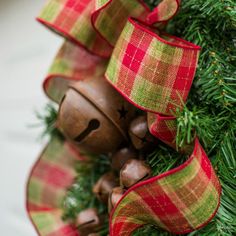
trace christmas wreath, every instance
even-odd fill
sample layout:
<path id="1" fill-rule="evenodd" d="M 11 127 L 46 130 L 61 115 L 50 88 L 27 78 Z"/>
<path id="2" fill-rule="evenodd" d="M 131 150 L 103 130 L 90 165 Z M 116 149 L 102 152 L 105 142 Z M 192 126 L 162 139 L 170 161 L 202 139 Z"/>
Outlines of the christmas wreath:
<path id="1" fill-rule="evenodd" d="M 170 0 L 157 1 L 125 0 L 48 0 L 37 20 L 66 39 L 55 58 L 43 85 L 45 92 L 57 105 L 47 105 L 47 115 L 39 117 L 47 123 L 46 132 L 51 134 L 50 140 L 31 171 L 27 187 L 27 211 L 39 235 L 48 236 L 65 236 L 108 235 L 112 236 L 141 235 L 173 235 L 178 234 L 201 235 L 233 235 L 236 231 L 236 185 L 235 172 L 236 168 L 235 109 L 236 96 L 235 83 L 236 60 L 235 55 L 236 5 L 234 1 Z"/>

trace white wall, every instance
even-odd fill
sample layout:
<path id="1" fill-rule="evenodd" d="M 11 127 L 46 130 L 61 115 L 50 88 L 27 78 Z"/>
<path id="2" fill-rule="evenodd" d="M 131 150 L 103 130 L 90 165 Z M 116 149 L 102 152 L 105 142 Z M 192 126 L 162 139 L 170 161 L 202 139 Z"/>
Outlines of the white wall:
<path id="1" fill-rule="evenodd" d="M 34 110 L 42 110 L 47 100 L 41 88 L 42 81 L 53 58 L 62 41 L 61 39 L 50 32 L 34 20 L 42 6 L 45 0 L 0 0 L 0 190 L 0 236 L 35 236 L 36 234 L 28 219 L 25 209 L 25 185 L 31 167 L 35 161 L 44 144 L 36 140 L 42 129 L 31 129 L 26 126 L 37 122 L 34 115 Z"/>

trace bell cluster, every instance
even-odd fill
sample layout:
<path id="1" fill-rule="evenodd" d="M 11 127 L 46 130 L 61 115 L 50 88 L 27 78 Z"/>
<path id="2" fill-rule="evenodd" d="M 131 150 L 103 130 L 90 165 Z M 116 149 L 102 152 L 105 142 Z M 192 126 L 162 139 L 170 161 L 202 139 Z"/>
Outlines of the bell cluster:
<path id="1" fill-rule="evenodd" d="M 57 126 L 71 144 L 72 143 L 80 152 L 88 154 L 106 154 L 111 160 L 111 170 L 100 177 L 93 187 L 92 191 L 99 200 L 108 206 L 108 211 L 110 214 L 127 191 L 138 183 L 151 177 L 151 168 L 145 163 L 145 153 L 153 147 L 157 141 L 149 132 L 146 115 L 137 115 L 137 111 L 135 107 L 124 99 L 104 78 L 97 78 L 71 83 L 65 95 L 61 101 L 58 116 Z M 107 215 L 100 215 L 97 209 L 93 208 L 89 208 L 79 213 L 76 220 L 76 224 L 81 236 L 95 236 L 104 223 Z"/>

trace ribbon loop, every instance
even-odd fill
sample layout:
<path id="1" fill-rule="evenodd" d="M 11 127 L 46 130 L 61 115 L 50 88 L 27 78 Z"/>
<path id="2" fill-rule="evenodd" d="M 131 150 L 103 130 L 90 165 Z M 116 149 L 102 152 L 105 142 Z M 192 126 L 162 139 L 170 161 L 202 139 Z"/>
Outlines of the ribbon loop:
<path id="1" fill-rule="evenodd" d="M 127 99 L 132 103 L 141 109 L 169 116 L 173 115 L 177 108 L 182 108 L 183 104 L 186 100 L 191 87 L 197 65 L 200 47 L 176 37 L 165 34 L 161 34 L 153 29 L 146 26 L 130 18 L 122 32 L 111 57 L 105 76 L 112 85 Z"/>
<path id="2" fill-rule="evenodd" d="M 70 144 L 54 137 L 49 143 L 44 150 L 35 164 L 30 174 L 27 186 L 27 200 L 26 205 L 29 216 L 39 235 L 45 236 L 54 235 L 61 235 L 79 236 L 79 234 L 76 227 L 70 223 L 64 222 L 61 218 L 63 212 L 61 208 L 61 204 L 66 194 L 68 188 L 73 184 L 76 173 L 74 170 L 74 166 L 77 160 L 84 158 L 81 155 L 74 151 Z"/>
<path id="3" fill-rule="evenodd" d="M 61 99 L 64 95 L 68 88 L 69 84 L 81 80 L 95 78 L 100 77 L 104 75 L 108 60 L 102 58 L 95 55 L 93 55 L 88 52 L 83 48 L 79 46 L 75 46 L 72 42 L 66 41 L 62 46 L 56 56 L 50 68 L 47 76 L 44 82 L 43 86 L 46 94 L 55 102 L 59 103 Z"/>
<path id="4" fill-rule="evenodd" d="M 194 151 L 189 159 L 182 165 L 165 173 L 142 182 L 129 189 L 123 196 L 114 209 L 110 217 L 110 236 L 124 236 L 131 235 L 134 230 L 147 224 L 151 224 L 175 234 L 183 234 L 195 230 L 209 222 L 215 214 L 219 206 L 221 187 L 213 168 L 198 140 L 196 138 Z"/>
<path id="5" fill-rule="evenodd" d="M 82 0 L 48 0 L 41 12 L 37 20 L 52 30 L 58 33 L 69 40 L 85 48 L 94 54 L 107 58 L 111 55 L 114 46 L 129 16 L 131 16 L 143 21 L 145 20 L 150 11 L 146 5 L 137 0 Z"/>
<path id="6" fill-rule="evenodd" d="M 128 18 L 133 17 L 138 19 L 144 22 L 146 18 L 150 11 L 147 6 L 141 3 L 141 1 L 137 0 L 96 0 L 96 7 L 95 11 L 91 15 L 92 24 L 95 30 L 99 33 L 102 38 L 106 41 L 113 47 L 115 46 L 117 40 L 125 25 Z"/>
<path id="7" fill-rule="evenodd" d="M 181 0 L 164 0 L 160 2 L 160 3 L 153 11 L 149 13 L 146 19 L 146 22 L 150 25 L 155 25 L 159 23 L 164 23 L 168 21 L 173 17 L 175 16 L 175 15 L 178 11 L 180 4 Z"/>
<path id="8" fill-rule="evenodd" d="M 161 141 L 165 143 L 169 146 L 175 149 L 176 149 L 176 137 L 177 125 L 176 118 L 172 116 L 162 116 L 158 114 L 150 113 L 147 114 L 148 120 L 148 124 L 150 133 L 154 136 L 161 140 Z"/>

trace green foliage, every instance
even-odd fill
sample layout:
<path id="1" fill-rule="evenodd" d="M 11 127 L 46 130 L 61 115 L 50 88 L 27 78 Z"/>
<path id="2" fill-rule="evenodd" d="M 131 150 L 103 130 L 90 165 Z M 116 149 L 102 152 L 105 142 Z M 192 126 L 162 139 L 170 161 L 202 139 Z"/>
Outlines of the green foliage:
<path id="1" fill-rule="evenodd" d="M 175 33 L 184 38 L 201 46 L 202 49 L 199 60 L 199 65 L 188 102 L 182 112 L 177 113 L 178 119 L 177 118 L 178 127 L 177 142 L 180 146 L 193 140 L 195 135 L 198 136 L 213 164 L 214 165 L 222 185 L 222 195 L 220 208 L 215 218 L 204 228 L 188 235 L 218 235 L 227 236 L 234 235 L 236 231 L 236 208 L 235 204 L 236 200 L 236 138 L 236 109 L 235 105 L 236 101 L 236 49 L 235 45 L 236 35 L 236 2 L 228 0 L 217 1 L 209 0 L 205 1 L 201 0 L 183 0 L 180 13 L 173 19 L 171 30 L 175 29 Z"/>
<path id="2" fill-rule="evenodd" d="M 168 232 L 164 231 L 163 231 L 153 226 L 148 225 L 146 226 L 145 226 L 136 230 L 133 234 L 133 236 L 147 236 L 145 235 L 150 236 L 169 236 L 173 235 Z"/>
<path id="3" fill-rule="evenodd" d="M 151 8 L 149 9 L 153 9 L 156 5 L 157 6 L 160 1 L 161 0 L 144 0 L 144 2 Z"/>
<path id="4" fill-rule="evenodd" d="M 92 192 L 92 189 L 97 180 L 105 173 L 110 170 L 110 162 L 108 157 L 103 155 L 93 156 L 88 157 L 88 160 L 82 161 L 78 161 L 75 167 L 77 174 L 76 178 L 73 185 L 68 189 L 67 194 L 64 200 L 63 204 L 64 214 L 63 219 L 75 219 L 77 214 L 81 211 L 88 208 L 94 207 L 98 209 L 99 213 L 103 213 L 107 212 L 106 206 L 100 202 Z"/>
<path id="5" fill-rule="evenodd" d="M 75 219 L 77 215 L 83 210 L 90 208 L 95 208 L 98 210 L 99 214 L 103 214 L 107 215 L 108 210 L 106 205 L 100 202 L 93 193 L 92 189 L 97 180 L 105 173 L 110 170 L 110 162 L 108 157 L 104 155 L 97 156 L 90 156 L 87 160 L 83 161 L 78 161 L 75 167 L 77 174 L 77 176 L 72 186 L 68 190 L 66 195 L 64 199 L 62 207 L 64 215 L 63 216 L 63 220 Z M 99 232 L 100 236 L 106 236 L 108 233 L 108 215 L 107 220 Z"/>
<path id="6" fill-rule="evenodd" d="M 38 112 L 36 112 L 36 116 L 37 118 L 40 122 L 40 124 L 36 126 L 43 126 L 44 128 L 44 129 L 41 135 L 41 138 L 43 138 L 46 136 L 52 137 L 55 136 L 59 137 L 60 139 L 64 139 L 63 135 L 60 132 L 57 128 L 56 125 L 57 117 L 58 111 L 57 113 L 57 108 L 54 104 L 50 103 L 48 103 L 45 107 L 43 112 L 42 113 Z"/>
<path id="7" fill-rule="evenodd" d="M 179 147 L 192 142 L 197 135 L 214 165 L 222 185 L 222 192 L 221 205 L 215 218 L 204 228 L 189 234 L 190 235 L 207 235 L 228 236 L 235 235 L 236 231 L 236 134 L 236 27 L 236 0 L 223 0 L 219 1 L 211 0 L 182 0 L 181 10 L 168 26 L 169 33 L 177 35 L 202 47 L 195 79 L 186 105 L 182 111 L 178 111 L 176 115 L 178 128 L 177 137 L 177 143 Z M 149 159 L 154 172 L 159 173 L 175 166 L 180 163 L 172 150 L 164 150 L 163 155 L 170 161 L 164 162 L 159 150 L 153 153 L 154 159 Z M 141 234 L 147 230 L 147 235 L 163 235 L 163 232 L 151 227 L 140 229 Z M 151 7 L 159 1 L 149 1 Z M 154 156 L 160 156 L 160 160 Z M 173 159 L 168 159 L 173 155 Z"/>
<path id="8" fill-rule="evenodd" d="M 150 166 L 152 169 L 152 175 L 155 176 L 165 172 L 178 166 L 182 164 L 186 159 L 187 158 L 186 155 L 180 153 L 167 146 L 164 144 L 160 143 L 154 151 L 147 156 L 147 162 Z"/>

